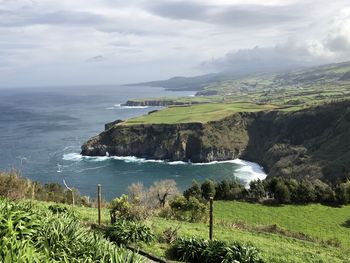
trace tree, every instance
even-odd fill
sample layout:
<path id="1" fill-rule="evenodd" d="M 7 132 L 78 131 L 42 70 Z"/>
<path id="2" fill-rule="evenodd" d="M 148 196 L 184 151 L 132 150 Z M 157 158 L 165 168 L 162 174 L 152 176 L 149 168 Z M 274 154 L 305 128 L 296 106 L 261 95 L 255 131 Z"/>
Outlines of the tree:
<path id="1" fill-rule="evenodd" d="M 191 222 L 196 222 L 200 221 L 204 218 L 206 217 L 207 206 L 201 202 L 196 198 L 192 196 L 190 196 L 188 200 L 183 196 L 178 196 L 170 202 L 170 207 L 175 216 L 176 219 L 181 220 L 185 220 Z"/>
<path id="2" fill-rule="evenodd" d="M 250 182 L 250 187 L 249 192 L 252 198 L 256 200 L 259 200 L 267 195 L 266 194 L 265 188 L 263 182 L 259 179 Z"/>
<path id="3" fill-rule="evenodd" d="M 169 196 L 173 196 L 177 194 L 178 190 L 176 186 L 176 182 L 173 180 L 167 179 L 169 180 L 165 180 L 157 181 L 151 186 L 149 191 L 150 195 L 158 200 L 159 204 L 160 207 L 164 208 Z"/>
<path id="4" fill-rule="evenodd" d="M 314 186 L 316 199 L 316 201 L 323 203 L 330 203 L 334 202 L 335 198 L 335 196 L 334 192 L 331 187 L 327 184 L 318 179 L 317 179 L 313 182 Z"/>
<path id="5" fill-rule="evenodd" d="M 192 186 L 186 190 L 185 190 L 183 194 L 186 199 L 189 199 L 190 197 L 194 197 L 200 200 L 202 197 L 202 192 L 200 184 L 195 180 L 192 181 Z"/>
<path id="6" fill-rule="evenodd" d="M 350 180 L 347 181 L 347 182 L 339 184 L 336 188 L 335 193 L 336 191 L 336 199 L 339 204 L 348 204 L 350 201 Z"/>
<path id="7" fill-rule="evenodd" d="M 221 182 L 217 184 L 216 194 L 215 198 L 218 200 L 228 200 L 229 198 L 229 194 L 231 190 L 230 184 L 228 180 L 222 180 Z"/>
<path id="8" fill-rule="evenodd" d="M 306 180 L 303 180 L 299 182 L 299 183 L 297 191 L 297 197 L 296 201 L 301 203 L 305 203 L 314 202 L 316 199 L 315 190 L 314 186 L 310 181 Z"/>
<path id="9" fill-rule="evenodd" d="M 214 181 L 207 179 L 201 184 L 202 195 L 205 200 L 209 200 L 211 196 L 212 197 L 215 197 L 216 191 L 216 185 Z"/>
<path id="10" fill-rule="evenodd" d="M 132 203 L 136 203 L 140 204 L 144 199 L 146 194 L 144 190 L 144 186 L 142 183 L 138 182 L 139 183 L 134 183 L 129 186 L 128 187 L 129 197 Z"/>
<path id="11" fill-rule="evenodd" d="M 280 203 L 289 203 L 290 201 L 291 195 L 290 197 L 290 192 L 288 188 L 284 182 L 283 180 L 279 180 L 276 184 L 274 190 L 274 198 Z"/>

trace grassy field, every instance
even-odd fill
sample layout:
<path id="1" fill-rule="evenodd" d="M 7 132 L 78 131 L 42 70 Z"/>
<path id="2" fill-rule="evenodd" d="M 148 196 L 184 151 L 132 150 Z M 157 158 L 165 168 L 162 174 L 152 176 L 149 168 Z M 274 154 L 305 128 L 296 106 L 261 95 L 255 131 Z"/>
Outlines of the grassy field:
<path id="1" fill-rule="evenodd" d="M 268 206 L 232 201 L 225 202 L 217 201 L 214 205 L 215 220 L 214 237 L 220 240 L 250 242 L 260 249 L 264 258 L 268 262 L 350 262 L 350 206 L 338 207 L 332 207 L 315 204 L 303 206 L 288 205 L 280 206 Z M 156 234 L 160 235 L 168 227 L 180 226 L 179 236 L 187 236 L 208 237 L 208 225 L 204 223 L 190 223 L 164 219 L 159 217 L 153 217 L 147 222 Z M 90 208 L 76 208 L 82 219 L 88 222 L 97 222 L 97 210 Z M 143 248 L 160 256 L 164 256 L 165 250 L 169 248 L 167 244 L 157 242 Z M 104 208 L 103 215 L 103 221 L 107 224 L 109 217 L 108 211 Z M 276 223 L 280 232 L 271 231 L 270 227 Z"/>
<path id="2" fill-rule="evenodd" d="M 254 111 L 270 109 L 274 107 L 280 108 L 287 111 L 293 111 L 330 101 L 346 99 L 350 99 L 350 79 L 343 79 L 344 74 L 350 71 L 350 63 L 336 64 L 278 74 L 256 74 L 245 76 L 228 78 L 201 86 L 205 87 L 193 97 L 176 97 L 130 100 L 136 102 L 141 102 L 147 100 L 165 101 L 170 100 L 173 104 L 180 103 L 188 104 L 195 103 L 206 103 L 203 105 L 199 105 L 184 107 L 171 107 L 152 114 L 128 120 L 126 124 L 167 123 L 200 122 L 206 122 L 219 119 L 238 111 Z"/>
<path id="3" fill-rule="evenodd" d="M 276 109 L 277 107 L 273 105 L 260 105 L 249 103 L 236 103 L 232 104 L 218 103 L 213 103 L 211 104 L 201 104 L 189 106 L 175 106 L 171 107 L 146 115 L 130 119 L 126 121 L 126 124 L 141 124 L 154 123 L 152 124 L 161 123 L 173 124 L 176 123 L 198 122 L 205 123 L 214 120 L 218 120 L 230 115 L 236 112 L 252 112 L 266 110 Z"/>

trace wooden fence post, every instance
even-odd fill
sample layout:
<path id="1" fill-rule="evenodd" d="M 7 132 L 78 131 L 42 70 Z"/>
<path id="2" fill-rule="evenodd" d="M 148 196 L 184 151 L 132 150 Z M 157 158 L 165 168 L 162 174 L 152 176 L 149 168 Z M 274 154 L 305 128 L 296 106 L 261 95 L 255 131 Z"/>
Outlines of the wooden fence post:
<path id="1" fill-rule="evenodd" d="M 101 225 L 101 184 L 98 184 L 97 191 L 98 189 L 98 224 Z"/>
<path id="2" fill-rule="evenodd" d="M 209 217 L 210 215 L 209 220 L 209 239 L 212 240 L 213 238 L 213 197 L 210 197 L 210 204 Z"/>
<path id="3" fill-rule="evenodd" d="M 76 206 L 75 205 L 75 202 L 74 193 L 73 189 L 69 187 L 68 186 L 63 178 L 63 182 L 66 188 L 71 192 L 72 202 L 72 207 Z"/>

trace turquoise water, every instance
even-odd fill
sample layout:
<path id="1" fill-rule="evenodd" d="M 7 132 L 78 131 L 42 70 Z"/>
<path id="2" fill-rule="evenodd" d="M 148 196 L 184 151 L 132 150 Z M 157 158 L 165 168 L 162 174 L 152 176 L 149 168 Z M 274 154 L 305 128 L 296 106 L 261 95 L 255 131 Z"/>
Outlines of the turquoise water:
<path id="1" fill-rule="evenodd" d="M 83 194 L 94 196 L 97 184 L 102 184 L 104 196 L 107 200 L 126 192 L 127 186 L 134 182 L 142 182 L 146 186 L 151 185 L 154 181 L 164 179 L 175 179 L 181 191 L 189 186 L 193 179 L 200 180 L 207 178 L 218 179 L 239 177 L 246 182 L 256 178 L 264 178 L 265 174 L 258 165 L 238 160 L 233 161 L 198 165 L 176 162 L 169 163 L 150 160 L 138 159 L 134 157 L 98 157 L 87 158 L 79 155 L 80 147 L 86 140 L 102 131 L 105 123 L 120 119 L 125 119 L 143 114 L 158 108 L 154 107 L 124 107 L 119 105 L 129 99 L 134 98 L 169 96 L 191 96 L 194 92 L 174 92 L 166 91 L 160 88 L 141 87 L 104 86 L 100 87 L 64 87 L 50 88 L 0 89 L 0 170 L 8 170 L 14 168 L 20 169 L 23 176 L 45 183 L 50 182 L 61 182 L 65 179 L 68 185 L 76 188 Z"/>

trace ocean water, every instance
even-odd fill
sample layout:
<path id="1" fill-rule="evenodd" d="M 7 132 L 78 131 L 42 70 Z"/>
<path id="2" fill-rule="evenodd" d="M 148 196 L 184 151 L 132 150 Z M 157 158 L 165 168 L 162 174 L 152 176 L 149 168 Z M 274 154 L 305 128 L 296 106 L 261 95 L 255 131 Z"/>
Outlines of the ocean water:
<path id="1" fill-rule="evenodd" d="M 0 170 L 19 169 L 23 176 L 43 183 L 54 182 L 62 183 L 64 178 L 68 185 L 76 188 L 83 194 L 95 197 L 97 184 L 102 184 L 104 198 L 108 200 L 127 192 L 127 186 L 135 182 L 142 182 L 147 187 L 157 180 L 166 179 L 174 179 L 181 190 L 189 186 L 193 179 L 201 181 L 207 178 L 220 180 L 222 179 L 239 178 L 247 183 L 256 178 L 265 178 L 265 174 L 259 165 L 241 160 L 236 160 L 203 164 L 191 164 L 180 162 L 167 162 L 141 159 L 130 156 L 126 157 L 84 157 L 79 154 L 81 145 L 89 138 L 101 132 L 104 128 L 104 124 L 119 119 L 125 119 L 141 115 L 158 108 L 154 107 L 124 107 L 120 105 L 129 99 L 137 98 L 168 96 L 192 96 L 193 92 L 178 92 L 166 91 L 162 88 L 140 87 L 106 86 L 92 87 L 80 87 L 20 88 L 0 89 Z"/>

